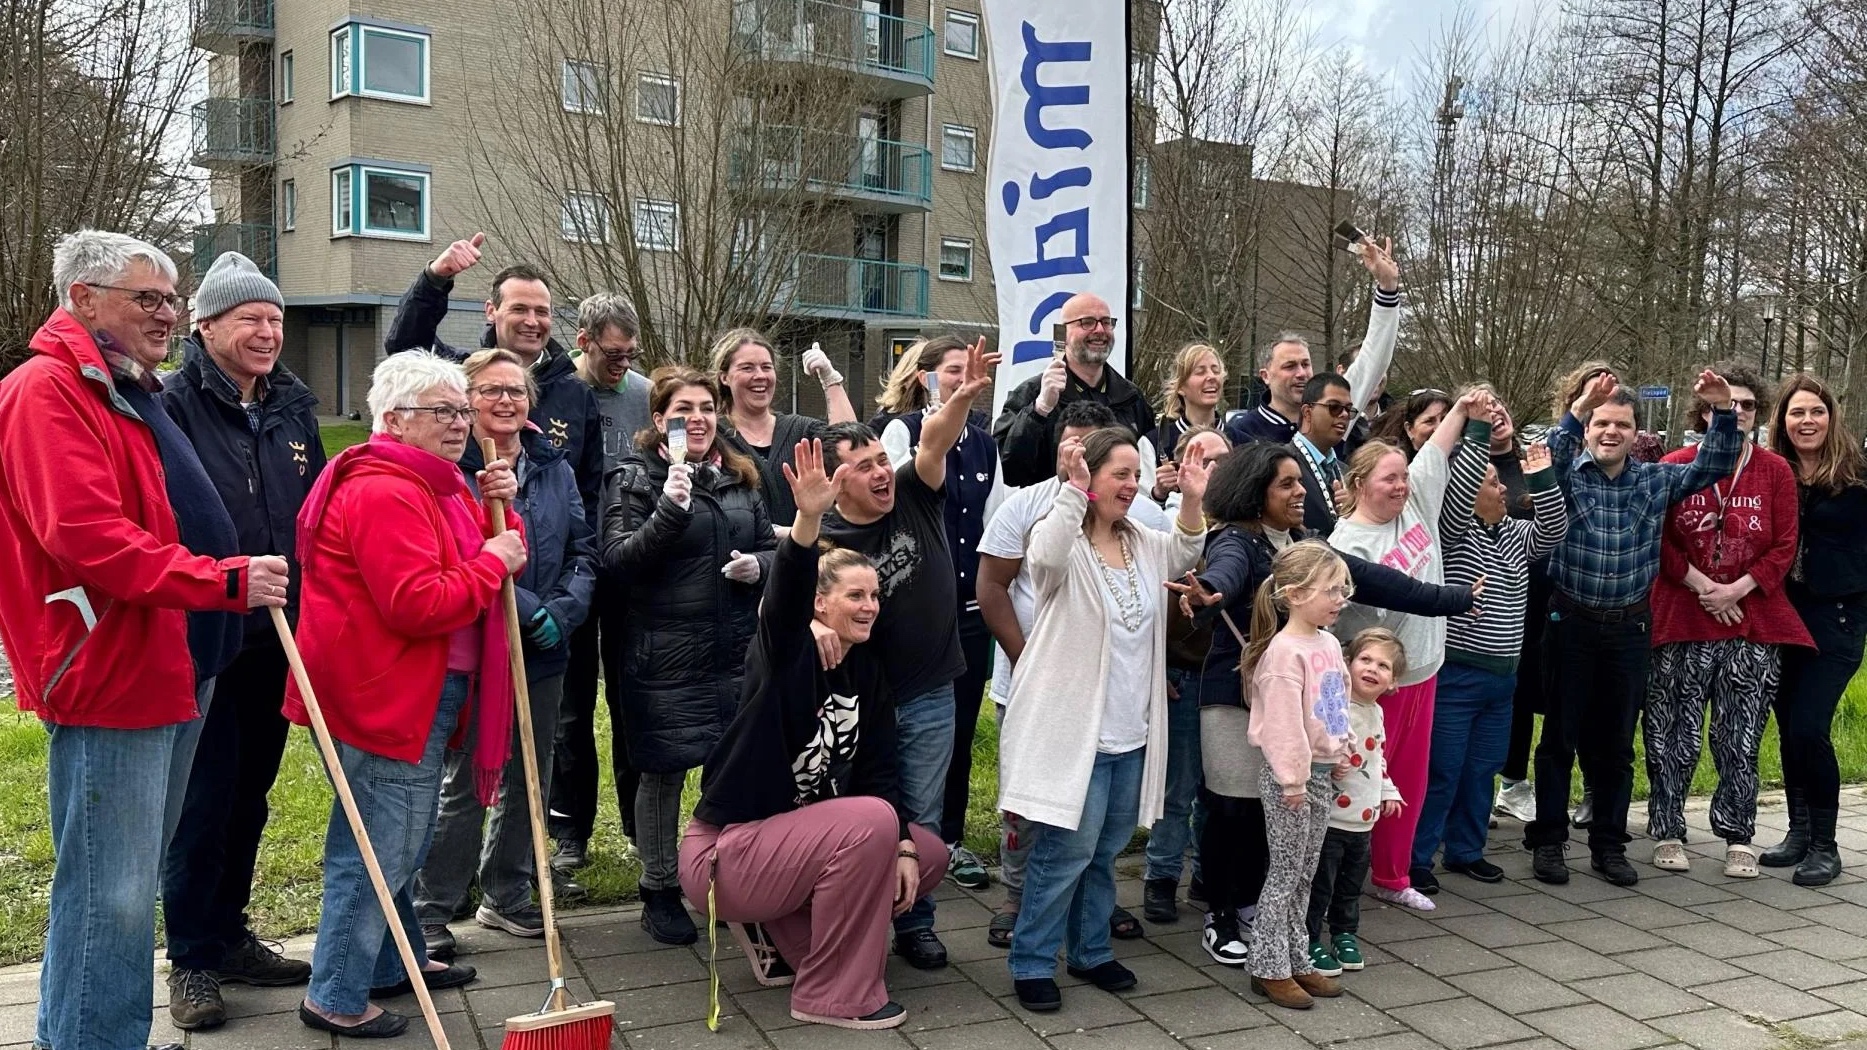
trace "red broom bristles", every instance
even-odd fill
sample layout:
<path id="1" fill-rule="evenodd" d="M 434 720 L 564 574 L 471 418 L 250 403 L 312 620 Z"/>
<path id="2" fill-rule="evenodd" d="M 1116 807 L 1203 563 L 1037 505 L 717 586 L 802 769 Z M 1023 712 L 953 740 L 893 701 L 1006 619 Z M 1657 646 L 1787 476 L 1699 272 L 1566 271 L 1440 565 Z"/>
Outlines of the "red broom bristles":
<path id="1" fill-rule="evenodd" d="M 613 1005 L 603 1004 L 609 1008 L 596 1016 L 583 1016 L 579 1010 L 509 1019 L 501 1050 L 610 1050 L 614 1028 Z M 514 1021 L 546 1021 L 546 1026 L 517 1031 L 512 1026 Z"/>

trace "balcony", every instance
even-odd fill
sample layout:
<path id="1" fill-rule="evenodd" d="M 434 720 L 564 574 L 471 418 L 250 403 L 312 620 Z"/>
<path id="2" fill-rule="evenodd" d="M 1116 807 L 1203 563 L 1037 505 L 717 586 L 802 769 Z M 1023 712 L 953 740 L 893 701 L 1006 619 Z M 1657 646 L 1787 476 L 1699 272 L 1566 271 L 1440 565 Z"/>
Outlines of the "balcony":
<path id="1" fill-rule="evenodd" d="M 843 319 L 894 318 L 927 318 L 928 272 L 925 268 L 904 263 L 805 253 L 794 257 L 793 273 L 777 303 L 781 313 Z"/>
<path id="2" fill-rule="evenodd" d="M 206 274 L 216 258 L 228 251 L 236 251 L 248 257 L 270 278 L 277 280 L 276 231 L 270 224 L 208 223 L 197 228 L 194 241 L 193 268 L 197 279 Z"/>
<path id="3" fill-rule="evenodd" d="M 275 35 L 274 0 L 195 0 L 193 7 L 193 42 L 196 47 L 218 53 L 234 53 L 243 45 L 273 40 Z"/>
<path id="4" fill-rule="evenodd" d="M 198 166 L 215 170 L 233 170 L 272 163 L 275 158 L 275 108 L 272 99 L 254 98 L 209 98 L 195 105 L 193 112 L 194 122 L 193 162 Z"/>
<path id="5" fill-rule="evenodd" d="M 745 131 L 732 154 L 730 171 L 733 182 L 761 193 L 782 194 L 799 191 L 831 196 L 855 202 L 866 212 L 897 213 L 931 210 L 932 152 L 917 144 L 797 127 L 774 126 Z"/>
<path id="6" fill-rule="evenodd" d="M 884 101 L 930 94 L 933 88 L 935 36 L 929 23 L 869 11 L 837 0 L 734 0 L 732 44 L 737 53 L 768 63 L 793 64 L 802 69 L 827 69 L 846 72 L 865 79 L 865 94 Z"/>

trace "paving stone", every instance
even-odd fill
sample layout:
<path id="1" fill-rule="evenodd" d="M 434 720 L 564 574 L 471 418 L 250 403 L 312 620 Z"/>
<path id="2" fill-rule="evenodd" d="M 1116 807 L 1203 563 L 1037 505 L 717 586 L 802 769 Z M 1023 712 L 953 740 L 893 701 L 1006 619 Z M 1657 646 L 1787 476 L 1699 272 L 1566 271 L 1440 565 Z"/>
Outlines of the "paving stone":
<path id="1" fill-rule="evenodd" d="M 1496 1008 L 1515 1014 L 1587 1002 L 1587 997 L 1539 973 L 1521 966 L 1449 977 L 1450 984 Z M 1625 976 L 1597 980 L 1626 980 Z"/>
<path id="2" fill-rule="evenodd" d="M 1501 955 L 1554 980 L 1561 982 L 1627 972 L 1629 967 L 1619 961 L 1574 943 L 1558 942 L 1547 944 L 1500 949 Z"/>
<path id="3" fill-rule="evenodd" d="M 1633 926 L 1605 917 L 1545 925 L 1543 929 L 1591 950 L 1607 954 L 1639 950 L 1664 946 L 1664 941 Z"/>
<path id="4" fill-rule="evenodd" d="M 37 969 L 29 969 L 0 976 L 0 1005 L 14 1005 L 36 1003 L 39 994 L 40 978 Z"/>
<path id="5" fill-rule="evenodd" d="M 1274 1023 L 1263 1012 L 1234 994 L 1209 987 L 1130 999 L 1129 1004 L 1169 1033 L 1180 1039 L 1265 1026 Z"/>
<path id="6" fill-rule="evenodd" d="M 1398 957 L 1436 976 L 1443 977 L 1489 969 L 1497 969 L 1510 965 L 1506 959 L 1461 937 L 1444 935 L 1436 937 L 1387 945 L 1388 950 Z"/>
<path id="7" fill-rule="evenodd" d="M 475 968 L 477 975 L 471 987 L 478 988 L 502 987 L 517 984 L 536 984 L 541 988 L 540 996 L 549 984 L 549 977 L 546 955 L 540 944 L 533 944 L 525 948 L 477 953 L 460 961 Z"/>
<path id="8" fill-rule="evenodd" d="M 464 990 L 469 1009 L 479 1023 L 501 1025 L 506 1018 L 536 1011 L 543 1001 L 545 988 L 541 986 L 514 985 L 505 987 L 482 989 L 469 986 Z M 587 1002 L 603 997 L 596 994 L 588 982 L 581 978 L 573 977 L 567 982 L 571 995 L 580 1001 Z M 391 1001 L 388 1005 L 399 1012 L 419 1016 L 415 1000 L 411 997 Z"/>
<path id="9" fill-rule="evenodd" d="M 1151 938 L 1155 944 L 1168 954 L 1196 967 L 1201 967 L 1212 964 L 1213 960 L 1205 951 L 1202 944 L 1202 932 L 1198 929 L 1189 929 Z"/>
<path id="10" fill-rule="evenodd" d="M 1565 1050 L 1562 1044 L 1546 1037 L 1539 1037 L 1534 1039 L 1500 1045 L 1492 1050 Z"/>
<path id="11" fill-rule="evenodd" d="M 1765 934 L 1764 939 L 1784 946 L 1811 952 L 1843 961 L 1867 958 L 1867 937 L 1839 931 L 1819 926 L 1808 926 Z"/>
<path id="12" fill-rule="evenodd" d="M 1666 926 L 1687 924 L 1702 921 L 1703 917 L 1666 901 L 1645 895 L 1636 894 L 1629 896 L 1594 902 L 1588 905 L 1590 910 L 1644 930 L 1657 930 Z"/>
<path id="13" fill-rule="evenodd" d="M 1684 947 L 1668 946 L 1659 948 L 1626 953 L 1617 956 L 1617 960 L 1643 972 L 1659 978 L 1677 988 L 1686 988 L 1740 978 L 1747 972 L 1738 967 Z"/>
<path id="14" fill-rule="evenodd" d="M 939 985 L 965 981 L 966 977 L 954 965 L 932 970 L 923 970 L 915 968 L 899 957 L 890 953 L 885 970 L 885 982 L 891 992 L 909 991 Z M 750 978 L 750 968 L 745 966 L 746 973 Z M 754 981 L 753 987 L 758 987 Z"/>
<path id="15" fill-rule="evenodd" d="M 859 1031 L 823 1025 L 809 1025 L 773 1033 L 768 1036 L 771 1045 L 779 1050 L 908 1050 L 912 1045 L 900 1029 L 877 1031 Z"/>
<path id="16" fill-rule="evenodd" d="M 1533 887 L 1537 891 L 1572 903 L 1585 904 L 1630 895 L 1635 891 L 1614 886 L 1594 876 L 1589 868 L 1585 851 L 1581 851 L 1569 857 L 1570 881 L 1562 884 L 1550 884 L 1532 880 L 1523 884 Z"/>
<path id="17" fill-rule="evenodd" d="M 1157 953 L 1121 960 L 1136 974 L 1137 982 L 1136 988 L 1119 994 L 1127 998 L 1170 992 L 1212 987 L 1213 981 L 1198 969 L 1167 953 Z"/>
<path id="18" fill-rule="evenodd" d="M 1015 1019 L 1007 1018 L 967 1026 L 926 1031 L 905 1031 L 904 1036 L 919 1050 L 1045 1050 L 1048 1044 Z"/>
<path id="19" fill-rule="evenodd" d="M 1830 898 L 1860 905 L 1867 905 L 1867 881 L 1846 881 L 1838 880 L 1814 891 Z"/>
<path id="20" fill-rule="evenodd" d="M 1436 924 L 1444 920 L 1453 918 L 1496 914 L 1488 902 L 1483 902 L 1475 898 L 1448 892 L 1443 892 L 1434 898 L 1435 909 L 1431 912 L 1420 913 L 1423 918 Z M 1450 878 L 1476 885 L 1484 885 L 1453 874 Z"/>
<path id="21" fill-rule="evenodd" d="M 1004 999 L 1000 1002 L 1012 1016 L 1042 1036 L 1048 1037 L 1081 1029 L 1103 1028 L 1142 1020 L 1141 1015 L 1123 1000 L 1088 986 L 1062 989 L 1062 1007 L 1055 1012 L 1040 1014 L 1027 1011 L 1016 1005 L 1015 999 Z"/>
<path id="22" fill-rule="evenodd" d="M 1441 928 L 1486 948 L 1497 948 L 1554 941 L 1556 936 L 1517 918 L 1493 912 L 1487 914 L 1442 919 L 1437 923 Z"/>
<path id="23" fill-rule="evenodd" d="M 976 929 L 950 936 L 942 936 L 942 942 L 946 946 L 950 963 L 976 962 L 995 960 L 1002 966 L 1008 950 L 992 946 L 987 940 L 985 929 Z"/>
<path id="24" fill-rule="evenodd" d="M 1702 955 L 1715 959 L 1726 959 L 1768 949 L 1773 942 L 1761 941 L 1756 935 L 1714 922 L 1704 921 L 1681 926 L 1657 928 L 1653 931 L 1666 939 Z"/>
<path id="25" fill-rule="evenodd" d="M 1785 878 L 1759 879 L 1745 887 L 1742 898 L 1787 912 L 1832 904 L 1836 898 L 1822 889 L 1801 887 Z"/>
<path id="26" fill-rule="evenodd" d="M 1358 1042 L 1365 1038 L 1404 1031 L 1402 1024 L 1393 1017 L 1347 995 L 1337 998 L 1317 1000 L 1314 1008 L 1307 1010 L 1289 1010 L 1269 1005 L 1262 1007 L 1268 1015 L 1310 1041 L 1319 1045 L 1352 1040 Z"/>
<path id="27" fill-rule="evenodd" d="M 1867 1015 L 1867 981 L 1821 988 L 1816 993 L 1820 998 L 1857 1013 Z"/>
<path id="28" fill-rule="evenodd" d="M 1065 1033 L 1051 1038 L 1048 1043 L 1056 1050 L 1181 1050 L 1181 1044 L 1151 1023 L 1141 1022 L 1089 1031 Z"/>
<path id="29" fill-rule="evenodd" d="M 1702 996 L 1709 1001 L 1746 1015 L 1779 1021 L 1830 1012 L 1828 1003 L 1814 996 L 1761 976 L 1750 976 L 1743 978 L 1695 988 L 1694 993 Z"/>
<path id="30" fill-rule="evenodd" d="M 1784 911 L 1751 901 L 1741 900 L 1696 906 L 1691 910 L 1702 916 L 1735 928 L 1758 934 L 1778 931 L 1806 925 L 1812 920 L 1803 915 L 1812 915 L 1813 911 L 1798 914 Z M 1842 904 L 1831 906 L 1845 908 L 1855 906 Z M 1867 915 L 1867 909 L 1860 910 Z"/>
<path id="31" fill-rule="evenodd" d="M 1867 908 L 1856 904 L 1838 903 L 1833 905 L 1802 910 L 1795 913 L 1797 918 L 1828 928 L 1867 937 Z"/>
<path id="32" fill-rule="evenodd" d="M 1407 909 L 1374 904 L 1371 897 L 1363 900 L 1360 922 L 1360 937 L 1366 941 L 1386 945 L 1405 940 L 1437 936 L 1442 933 L 1434 924 Z"/>
<path id="33" fill-rule="evenodd" d="M 735 994 L 731 997 L 743 1018 L 767 1032 L 802 1024 L 789 1016 L 790 998 L 790 989 L 782 987 Z"/>
<path id="34" fill-rule="evenodd" d="M 1654 1019 L 1653 1026 L 1699 1050 L 1780 1050 L 1781 1043 L 1777 1035 L 1767 1028 L 1725 1009 L 1709 1009 L 1696 1012 Z"/>
<path id="35" fill-rule="evenodd" d="M 1708 1003 L 1702 996 L 1682 991 L 1666 980 L 1644 973 L 1590 979 L 1575 982 L 1568 987 L 1639 1021 L 1657 1017 L 1706 1009 Z"/>
<path id="36" fill-rule="evenodd" d="M 604 956 L 668 950 L 669 946 L 656 942 L 640 925 L 637 916 L 605 916 L 602 920 L 574 926 L 561 924 L 564 944 L 573 956 L 582 959 Z M 462 941 L 463 954 L 468 954 L 465 931 L 456 933 Z M 489 944 L 492 936 L 507 936 L 486 931 L 488 937 L 480 940 Z"/>
<path id="37" fill-rule="evenodd" d="M 1521 1040 L 1535 1036 L 1535 1032 L 1519 1021 L 1477 999 L 1469 997 L 1393 1010 L 1393 1015 L 1435 1043 L 1453 1050 L 1461 1050 Z"/>
<path id="38" fill-rule="evenodd" d="M 898 1000 L 910 1013 L 904 1028 L 916 1030 L 931 1030 L 968 1024 L 977 1021 L 996 1020 L 1009 1016 L 1004 1008 L 981 988 L 969 982 L 961 982 L 918 989 L 911 993 L 900 996 Z"/>
<path id="39" fill-rule="evenodd" d="M 1407 963 L 1396 961 L 1379 964 L 1370 964 L 1363 971 L 1345 974 L 1342 979 L 1346 992 L 1378 1009 L 1389 1009 L 1454 998 L 1462 994 L 1459 989 Z"/>
<path id="40" fill-rule="evenodd" d="M 707 977 L 707 966 L 691 952 L 683 949 L 581 959 L 581 968 L 592 985 L 602 992 L 692 981 Z M 739 962 L 732 968 L 742 972 L 746 970 L 745 963 Z"/>
<path id="41" fill-rule="evenodd" d="M 1421 1035 L 1409 1032 L 1354 1041 L 1354 1050 L 1438 1050 L 1439 1045 Z"/>
<path id="42" fill-rule="evenodd" d="M 1502 913 L 1522 921 L 1541 926 L 1556 922 L 1581 920 L 1596 917 L 1595 913 L 1581 905 L 1562 900 L 1550 895 L 1532 892 L 1493 902 L 1493 906 Z"/>
<path id="43" fill-rule="evenodd" d="M 204 1050 L 328 1050 L 333 1045 L 332 1035 L 306 1027 L 293 1016 L 290 1025 L 230 1022 L 219 1029 L 189 1033 L 189 1045 Z M 412 1016 L 409 1033 L 420 1033 L 416 1038 L 426 1041 L 429 1037 L 424 1022 L 419 1016 Z M 338 1039 L 343 1046 L 357 1046 L 367 1041 Z M 152 1031 L 151 1039 L 160 1041 L 163 1037 Z M 474 1041 L 466 1045 L 477 1045 L 477 1037 L 470 1037 Z M 453 1033 L 449 1031 L 450 1043 L 454 1042 Z M 443 1031 L 449 1028 L 444 1019 Z M 471 1032 L 471 1024 L 465 1029 Z"/>
<path id="44" fill-rule="evenodd" d="M 1668 1036 L 1599 1004 L 1588 1004 L 1523 1015 L 1521 1020 L 1573 1050 L 1633 1050 L 1670 1041 Z"/>
<path id="45" fill-rule="evenodd" d="M 295 1021 L 297 1009 L 306 996 L 305 985 L 266 988 L 232 985 L 223 987 L 222 994 L 229 1019 L 257 1018 L 269 1015 L 290 1014 Z M 383 1003 L 402 1013 L 413 1013 L 417 1011 L 416 1000 L 412 995 Z M 167 1020 L 167 990 L 166 983 L 157 988 L 162 1001 L 157 1004 L 159 1014 Z M 461 1009 L 456 997 L 452 1002 L 455 1009 Z M 437 1012 L 439 1009 L 439 997 L 437 993 Z"/>
<path id="46" fill-rule="evenodd" d="M 1718 886 L 1674 875 L 1653 875 L 1643 872 L 1640 881 L 1634 888 L 1638 893 L 1678 907 L 1686 907 L 1739 899 L 1735 895 Z"/>
<path id="47" fill-rule="evenodd" d="M 1807 952 L 1790 949 L 1773 951 L 1732 959 L 1733 964 L 1756 974 L 1776 979 L 1796 988 L 1811 990 L 1833 985 L 1867 980 L 1862 971 Z"/>
<path id="48" fill-rule="evenodd" d="M 704 1020 L 709 1008 L 708 982 L 700 981 L 612 992 L 604 996 L 616 1004 L 617 1026 L 619 1030 L 634 1030 Z"/>
<path id="49" fill-rule="evenodd" d="M 986 906 L 968 896 L 951 900 L 939 901 L 936 913 L 936 927 L 943 941 L 950 939 L 948 934 L 961 935 L 961 931 L 980 930 L 977 936 L 984 937 L 983 930 L 988 926 L 995 908 Z M 964 936 L 973 936 L 969 931 Z"/>
<path id="50" fill-rule="evenodd" d="M 722 1019 L 718 1033 L 708 1031 L 704 1022 L 670 1025 L 627 1033 L 625 1040 L 630 1050 L 767 1050 L 771 1045 L 757 1029 L 742 1018 Z"/>
<path id="51" fill-rule="evenodd" d="M 1826 1041 L 1861 1038 L 1867 1035 L 1867 1017 L 1852 1011 L 1837 1011 L 1832 1013 L 1800 1018 L 1784 1026 L 1805 1038 Z"/>
<path id="52" fill-rule="evenodd" d="M 1289 1029 L 1274 1025 L 1240 1031 L 1184 1039 L 1183 1044 L 1191 1050 L 1314 1050 L 1314 1044 Z"/>

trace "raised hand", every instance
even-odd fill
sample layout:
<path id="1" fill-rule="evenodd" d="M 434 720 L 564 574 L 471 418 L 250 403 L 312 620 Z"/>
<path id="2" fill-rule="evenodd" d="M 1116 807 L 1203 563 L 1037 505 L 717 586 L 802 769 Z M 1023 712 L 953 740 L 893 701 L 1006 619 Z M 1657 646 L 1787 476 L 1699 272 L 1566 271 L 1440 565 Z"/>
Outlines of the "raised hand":
<path id="1" fill-rule="evenodd" d="M 1064 438 L 1059 444 L 1056 470 L 1057 478 L 1066 481 L 1070 480 L 1070 463 L 1069 454 L 1072 449 L 1079 455 L 1081 451 L 1081 439 L 1077 437 Z"/>
<path id="2" fill-rule="evenodd" d="M 1067 366 L 1063 355 L 1056 355 L 1042 374 L 1039 391 L 1034 407 L 1039 415 L 1047 415 L 1056 408 L 1065 389 L 1067 381 Z"/>
<path id="3" fill-rule="evenodd" d="M 1571 406 L 1571 414 L 1580 419 L 1608 400 L 1620 383 L 1612 372 L 1603 372 L 1585 384 L 1582 393 Z M 1728 400 L 1728 387 L 1725 393 Z"/>
<path id="4" fill-rule="evenodd" d="M 471 238 L 453 241 L 429 266 L 429 270 L 435 277 L 444 279 L 453 277 L 478 263 L 482 256 L 482 248 L 487 236 L 482 232 L 476 232 Z"/>
<path id="5" fill-rule="evenodd" d="M 841 492 L 849 471 L 848 464 L 839 465 L 833 476 L 826 474 L 821 439 L 807 439 L 798 442 L 794 449 L 796 470 L 789 464 L 781 464 L 782 471 L 791 489 L 799 513 L 813 517 L 820 517 L 830 509 Z"/>
<path id="6" fill-rule="evenodd" d="M 984 338 L 980 337 L 969 350 L 964 378 L 951 399 L 955 401 L 969 402 L 980 393 L 989 388 L 1001 357 L 999 352 L 986 352 Z"/>
<path id="7" fill-rule="evenodd" d="M 1398 289 L 1398 267 L 1392 255 L 1392 237 L 1387 238 L 1378 245 L 1370 236 L 1361 242 L 1362 249 L 1358 256 L 1361 262 L 1369 271 L 1383 290 L 1393 291 Z"/>
<path id="8" fill-rule="evenodd" d="M 1546 444 L 1538 442 L 1525 447 L 1523 468 L 1525 474 L 1533 474 L 1551 467 L 1552 463 L 1552 458 L 1550 450 Z"/>
<path id="9" fill-rule="evenodd" d="M 1202 503 L 1213 468 L 1195 456 L 1181 464 L 1178 473 L 1178 485 L 1185 501 L 1194 504 Z"/>
<path id="10" fill-rule="evenodd" d="M 1198 579 L 1195 573 L 1189 570 L 1185 573 L 1182 581 L 1169 580 L 1165 582 L 1164 586 L 1179 596 L 1181 612 L 1190 619 L 1196 615 L 1198 609 L 1212 606 L 1223 601 L 1224 597 L 1222 593 L 1210 590 Z"/>
<path id="11" fill-rule="evenodd" d="M 1090 486 L 1091 476 L 1087 467 L 1083 449 L 1080 443 L 1067 443 L 1059 448 L 1060 472 L 1068 483 L 1088 492 Z"/>
<path id="12" fill-rule="evenodd" d="M 1715 408 L 1730 408 L 1731 394 L 1728 382 L 1714 371 L 1707 369 L 1700 373 L 1694 387 L 1694 393 Z"/>

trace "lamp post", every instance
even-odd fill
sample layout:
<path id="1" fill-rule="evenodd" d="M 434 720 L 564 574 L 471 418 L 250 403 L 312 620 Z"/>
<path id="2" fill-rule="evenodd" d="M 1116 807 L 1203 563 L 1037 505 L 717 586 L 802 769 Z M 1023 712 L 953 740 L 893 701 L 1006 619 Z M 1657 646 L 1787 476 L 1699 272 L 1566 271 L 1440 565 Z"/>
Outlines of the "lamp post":
<path id="1" fill-rule="evenodd" d="M 1763 335 L 1762 353 L 1760 358 L 1759 377 L 1766 381 L 1769 379 L 1768 364 L 1771 330 L 1777 316 L 1777 301 L 1775 296 L 1765 298 L 1762 305 Z"/>

